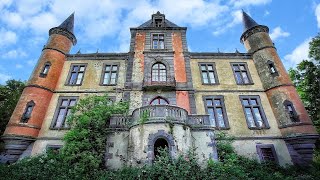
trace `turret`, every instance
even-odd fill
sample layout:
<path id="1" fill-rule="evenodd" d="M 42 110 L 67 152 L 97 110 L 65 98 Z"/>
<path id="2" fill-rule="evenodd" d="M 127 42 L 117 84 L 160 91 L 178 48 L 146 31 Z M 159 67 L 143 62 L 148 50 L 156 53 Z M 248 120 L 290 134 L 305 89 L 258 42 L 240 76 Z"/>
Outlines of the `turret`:
<path id="1" fill-rule="evenodd" d="M 33 143 L 37 137 L 43 123 L 47 109 L 61 73 L 66 58 L 66 54 L 70 51 L 71 47 L 76 44 L 76 38 L 73 33 L 74 21 L 74 14 L 71 14 L 62 24 L 49 30 L 49 38 L 47 43 L 43 48 L 42 53 L 34 70 L 19 100 L 2 137 L 5 143 L 5 157 L 1 161 L 5 161 L 11 163 L 16 161 L 24 155 L 28 155 L 28 150 L 31 150 Z"/>
<path id="2" fill-rule="evenodd" d="M 268 98 L 279 127 L 288 147 L 293 163 L 302 165 L 310 163 L 312 159 L 312 154 L 315 141 L 318 136 L 316 131 L 308 114 L 282 62 L 277 53 L 277 51 L 269 35 L 269 27 L 257 23 L 247 14 L 243 11 L 243 20 L 244 30 L 240 40 L 244 45 L 248 52 L 248 53 L 252 53 L 252 57 L 257 70 Z"/>

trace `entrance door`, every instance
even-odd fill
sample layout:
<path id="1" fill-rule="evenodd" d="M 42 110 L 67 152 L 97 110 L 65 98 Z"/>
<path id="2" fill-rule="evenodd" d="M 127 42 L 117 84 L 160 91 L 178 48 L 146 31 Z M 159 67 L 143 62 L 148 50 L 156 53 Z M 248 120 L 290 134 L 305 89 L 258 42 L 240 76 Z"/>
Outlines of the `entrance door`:
<path id="1" fill-rule="evenodd" d="M 154 146 L 154 156 L 155 158 L 160 155 L 159 149 L 162 148 L 160 149 L 168 148 L 168 143 L 165 139 L 161 138 L 160 138 L 156 140 Z"/>

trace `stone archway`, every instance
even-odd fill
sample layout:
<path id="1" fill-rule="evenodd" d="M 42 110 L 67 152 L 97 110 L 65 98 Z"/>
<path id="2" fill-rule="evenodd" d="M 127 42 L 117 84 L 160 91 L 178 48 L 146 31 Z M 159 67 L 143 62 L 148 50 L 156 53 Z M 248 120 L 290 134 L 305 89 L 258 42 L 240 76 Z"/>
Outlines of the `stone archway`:
<path id="1" fill-rule="evenodd" d="M 164 139 L 163 138 L 159 138 L 155 141 L 154 146 L 154 156 L 155 158 L 160 155 L 160 151 L 159 153 L 160 147 L 161 149 L 168 148 L 168 142 Z"/>
<path id="2" fill-rule="evenodd" d="M 158 132 L 153 134 L 149 134 L 148 141 L 148 150 L 147 155 L 148 161 L 150 164 L 154 161 L 155 157 L 155 152 L 156 154 L 155 148 L 159 147 L 160 146 L 167 145 L 169 152 L 169 153 L 171 157 L 175 157 L 177 150 L 176 145 L 175 147 L 174 139 L 172 135 L 167 133 L 163 130 L 158 130 Z"/>

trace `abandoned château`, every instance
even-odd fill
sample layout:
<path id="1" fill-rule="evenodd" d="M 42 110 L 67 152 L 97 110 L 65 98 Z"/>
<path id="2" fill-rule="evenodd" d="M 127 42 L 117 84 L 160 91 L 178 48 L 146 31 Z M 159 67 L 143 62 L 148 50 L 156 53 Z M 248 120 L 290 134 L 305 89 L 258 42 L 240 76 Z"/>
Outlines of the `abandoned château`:
<path id="1" fill-rule="evenodd" d="M 181 27 L 166 19 L 165 15 L 158 12 L 151 16 L 150 20 L 135 28 L 130 28 L 131 36 L 129 53 L 113 53 L 69 54 L 71 47 L 77 43 L 74 31 L 74 14 L 70 15 L 62 24 L 49 30 L 49 39 L 43 49 L 37 64 L 24 90 L 2 137 L 5 144 L 5 152 L 0 153 L 1 162 L 12 163 L 24 157 L 46 152 L 49 149 L 60 149 L 63 145 L 62 137 L 69 128 L 65 122 L 70 110 L 80 99 L 93 94 L 101 95 L 107 93 L 112 101 L 129 101 L 129 116 L 115 115 L 110 119 L 108 141 L 106 145 L 106 166 L 112 169 L 120 168 L 124 165 L 135 165 L 153 162 L 157 147 L 167 146 L 172 158 L 195 147 L 200 161 L 205 162 L 210 158 L 217 160 L 216 133 L 221 131 L 236 137 L 233 145 L 238 153 L 262 161 L 270 160 L 282 165 L 289 164 L 306 165 L 311 162 L 316 141 L 319 137 L 306 110 L 279 57 L 270 36 L 268 27 L 257 23 L 243 11 L 243 33 L 240 39 L 247 51 L 246 53 L 196 52 L 189 52 L 187 47 L 186 27 Z M 140 120 L 147 112 L 147 119 L 142 125 Z"/>

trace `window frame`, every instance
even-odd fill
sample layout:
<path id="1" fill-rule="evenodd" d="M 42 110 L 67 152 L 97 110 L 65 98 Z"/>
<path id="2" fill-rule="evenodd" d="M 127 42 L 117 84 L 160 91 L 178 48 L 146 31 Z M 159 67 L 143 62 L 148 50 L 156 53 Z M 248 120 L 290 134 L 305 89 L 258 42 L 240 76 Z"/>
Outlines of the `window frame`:
<path id="1" fill-rule="evenodd" d="M 88 64 L 86 63 L 72 63 L 70 66 L 69 72 L 67 78 L 67 80 L 65 84 L 67 86 L 81 86 L 84 80 L 85 74 L 87 67 Z M 73 70 L 72 70 L 74 66 L 84 66 L 84 69 L 82 78 L 80 84 L 71 84 L 69 83 L 71 78 L 71 73 L 72 75 Z M 77 79 L 78 77 L 78 76 L 80 68 L 79 69 L 76 73 L 77 73 Z"/>
<path id="2" fill-rule="evenodd" d="M 269 60 L 267 62 L 269 70 L 269 73 L 273 76 L 278 76 L 278 74 L 279 76 L 278 71 L 273 61 Z M 276 72 L 272 72 L 271 68 L 273 67 L 275 71 Z"/>
<path id="3" fill-rule="evenodd" d="M 203 85 L 219 85 L 219 81 L 217 73 L 216 66 L 214 62 L 199 62 L 198 65 L 201 78 L 202 84 Z M 203 72 L 201 68 L 202 65 L 206 65 L 206 71 L 207 75 L 209 75 L 209 71 L 211 71 L 207 69 L 208 65 L 212 65 L 213 66 L 213 70 L 212 70 L 214 75 L 215 83 L 205 83 L 203 78 L 202 73 Z M 208 82 L 211 81 L 208 77 Z"/>
<path id="4" fill-rule="evenodd" d="M 251 76 L 250 71 L 246 62 L 232 62 L 230 63 L 231 67 L 235 80 L 236 84 L 239 85 L 252 85 L 254 84 L 252 79 Z M 234 65 L 238 65 L 238 68 L 240 65 L 244 65 L 246 74 L 247 74 L 249 82 L 247 83 L 239 83 L 237 79 L 236 72 L 233 67 Z M 241 78 L 243 82 L 243 78 L 242 73 L 241 73 Z M 244 72 L 242 71 L 244 70 L 240 70 L 240 67 L 239 70 L 240 72 Z"/>
<path id="5" fill-rule="evenodd" d="M 288 115 L 289 119 L 291 123 L 299 123 L 301 122 L 298 114 L 297 113 L 297 112 L 292 102 L 288 100 L 285 100 L 283 103 L 286 115 Z M 292 111 L 292 115 L 290 112 L 288 108 L 288 106 L 291 106 Z M 293 120 L 294 118 L 294 122 Z"/>
<path id="6" fill-rule="evenodd" d="M 170 103 L 168 99 L 161 96 L 157 96 L 153 98 L 149 103 L 149 105 L 153 105 L 151 106 L 158 105 L 170 105 Z M 160 100 L 160 99 L 164 100 L 167 104 L 152 104 L 152 102 L 154 102 L 156 100 Z"/>
<path id="7" fill-rule="evenodd" d="M 30 119 L 35 106 L 36 105 L 33 100 L 30 101 L 26 103 L 28 104 L 26 104 L 24 112 L 21 117 L 20 122 L 21 123 L 28 123 L 29 119 Z M 28 115 L 27 112 L 29 108 L 30 106 L 31 108 L 30 112 Z"/>
<path id="8" fill-rule="evenodd" d="M 256 144 L 256 149 L 260 162 L 267 162 L 264 158 L 264 156 L 261 149 L 263 149 L 270 148 L 272 152 L 273 156 L 275 160 L 273 161 L 278 164 L 279 164 L 279 162 L 278 157 L 273 144 Z M 271 162 L 273 162 L 272 160 Z"/>
<path id="9" fill-rule="evenodd" d="M 168 72 L 167 67 L 164 63 L 160 62 L 155 62 L 157 63 L 152 64 L 151 69 L 151 82 L 167 82 L 168 80 Z M 165 66 L 164 67 L 165 73 L 165 81 L 160 81 L 160 77 L 162 77 L 160 74 L 160 71 L 164 69 L 162 69 L 160 68 L 156 69 L 158 74 L 157 78 L 159 79 L 156 81 L 153 80 L 154 74 L 153 75 L 153 71 L 154 73 L 153 68 L 155 65 L 158 65 L 158 68 L 160 64 L 161 65 Z"/>
<path id="10" fill-rule="evenodd" d="M 104 63 L 102 67 L 102 71 L 100 79 L 100 81 L 99 85 L 102 86 L 116 86 L 118 83 L 119 73 L 120 67 L 120 63 Z M 112 67 L 115 66 L 117 66 L 117 69 L 115 83 L 113 84 L 106 84 L 102 83 L 104 82 L 104 79 L 106 71 L 105 69 L 107 65 L 111 66 L 111 68 L 109 72 L 110 74 L 110 83 L 111 81 L 111 75 L 113 71 L 112 72 Z"/>
<path id="11" fill-rule="evenodd" d="M 54 145 L 48 144 L 46 147 L 46 153 L 50 150 L 51 150 L 55 153 L 57 153 L 53 151 L 58 151 L 59 152 L 63 146 L 64 145 Z"/>
<path id="12" fill-rule="evenodd" d="M 208 96 L 204 96 L 202 97 L 206 113 L 207 114 L 209 114 L 208 110 L 208 106 L 206 101 L 209 99 L 213 100 L 212 103 L 213 101 L 212 107 L 214 108 L 215 120 L 215 126 L 211 126 L 214 127 L 216 129 L 230 129 L 228 118 L 228 117 L 224 101 L 224 96 L 222 95 L 212 95 Z M 226 127 L 221 127 L 217 126 L 219 125 L 218 121 L 216 108 L 222 108 L 223 118 L 225 126 Z M 221 105 L 220 106 L 216 107 L 214 103 L 214 100 L 220 100 Z M 209 115 L 209 122 L 211 122 L 210 117 Z"/>
<path id="13" fill-rule="evenodd" d="M 270 127 L 262 105 L 261 100 L 259 95 L 240 95 L 239 98 L 240 98 L 240 102 L 242 106 L 243 112 L 245 116 L 247 125 L 248 128 L 252 130 L 270 129 Z M 255 116 L 252 110 L 254 108 L 255 108 L 258 107 L 259 109 L 260 115 L 264 126 L 260 127 L 257 126 L 257 121 Z M 246 109 L 247 106 L 250 106 L 251 112 L 253 116 L 254 123 L 256 127 L 250 127 L 249 124 L 250 124 L 249 121 L 245 108 Z M 258 104 L 254 106 L 256 107 L 252 107 L 252 105 L 250 105 L 250 101 L 251 99 L 255 99 L 257 103 Z M 249 105 L 244 105 L 243 102 L 244 99 L 248 99 L 249 101 Z"/>
<path id="14" fill-rule="evenodd" d="M 39 77 L 45 78 L 48 74 L 50 70 L 51 66 L 52 65 L 50 61 L 47 61 L 43 66 L 43 67 L 39 75 Z M 48 66 L 49 66 L 47 71 L 45 74 L 44 71 L 47 65 Z"/>
<path id="15" fill-rule="evenodd" d="M 66 127 L 65 124 L 66 121 L 68 116 L 67 115 L 67 111 L 64 113 L 64 119 L 62 123 L 61 127 L 55 127 L 57 122 L 61 106 L 62 106 L 62 101 L 66 99 L 68 100 L 68 104 L 71 100 L 75 100 L 76 101 L 74 107 L 78 102 L 79 97 L 77 96 L 60 96 L 58 99 L 54 115 L 49 129 L 53 130 L 57 130 L 70 129 L 70 127 Z M 65 106 L 64 108 L 68 110 L 72 108 L 74 106 Z"/>
<path id="16" fill-rule="evenodd" d="M 151 41 L 151 49 L 154 50 L 164 50 L 166 48 L 165 41 L 166 34 L 164 33 L 151 33 L 151 39 L 150 37 Z M 160 37 L 159 39 L 160 35 L 163 35 L 163 48 L 159 48 L 159 47 Z M 157 44 L 158 48 L 155 48 L 153 43 L 154 41 L 154 36 L 156 35 L 158 36 L 157 41 L 158 39 L 157 43 L 158 42 Z"/>

